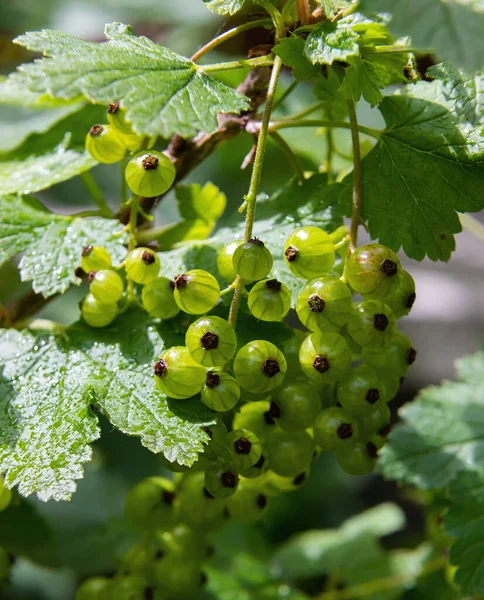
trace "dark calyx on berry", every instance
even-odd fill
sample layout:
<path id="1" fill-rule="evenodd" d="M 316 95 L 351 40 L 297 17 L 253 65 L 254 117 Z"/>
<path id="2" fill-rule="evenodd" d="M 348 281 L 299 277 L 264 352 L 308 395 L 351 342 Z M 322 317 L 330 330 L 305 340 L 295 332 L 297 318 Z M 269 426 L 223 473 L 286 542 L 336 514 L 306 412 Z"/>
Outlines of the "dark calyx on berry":
<path id="1" fill-rule="evenodd" d="M 174 280 L 174 284 L 176 289 L 179 289 L 187 285 L 189 281 L 189 277 L 185 274 L 181 274 L 181 275 L 176 276 Z"/>
<path id="2" fill-rule="evenodd" d="M 325 356 L 319 355 L 318 354 L 314 360 L 313 365 L 313 366 L 318 372 L 323 373 L 327 372 L 330 368 L 330 364 L 329 359 Z"/>
<path id="3" fill-rule="evenodd" d="M 268 412 L 272 418 L 277 419 L 281 418 L 281 410 L 277 403 L 273 401 L 270 404 L 270 408 Z"/>
<path id="4" fill-rule="evenodd" d="M 315 294 L 309 297 L 308 302 L 309 307 L 312 312 L 316 312 L 319 313 L 323 311 L 325 307 L 325 303 L 324 299 Z"/>
<path id="5" fill-rule="evenodd" d="M 239 479 L 236 473 L 235 473 L 231 471 L 226 471 L 221 474 L 220 479 L 222 486 L 228 488 L 233 488 L 237 486 Z"/>
<path id="6" fill-rule="evenodd" d="M 97 125 L 92 126 L 89 132 L 90 135 L 92 136 L 96 136 L 101 134 L 103 130 L 103 129 L 102 125 L 98 124 L 95 124 Z"/>
<path id="7" fill-rule="evenodd" d="M 149 156 L 144 157 L 142 161 L 142 165 L 145 170 L 153 170 L 157 168 L 159 162 L 158 158 L 152 155 L 147 155 Z"/>
<path id="8" fill-rule="evenodd" d="M 264 247 L 264 243 L 259 238 L 255 237 L 250 240 L 250 243 L 260 246 Z"/>
<path id="9" fill-rule="evenodd" d="M 270 410 L 269 410 L 264 413 L 264 420 L 267 425 L 274 425 L 275 423 L 275 421 L 272 415 Z"/>
<path id="10" fill-rule="evenodd" d="M 246 438 L 245 437 L 241 437 L 235 441 L 233 445 L 234 445 L 234 449 L 237 454 L 249 454 L 251 450 L 252 445 L 250 441 Z"/>
<path id="11" fill-rule="evenodd" d="M 173 504 L 173 503 L 175 499 L 175 494 L 172 492 L 166 491 L 165 489 L 162 494 L 162 499 L 164 503 L 169 505 Z"/>
<path id="12" fill-rule="evenodd" d="M 380 331 L 385 331 L 389 323 L 387 316 L 384 314 L 375 314 L 373 318 L 374 325 L 375 329 L 379 330 Z"/>
<path id="13" fill-rule="evenodd" d="M 288 261 L 288 262 L 292 262 L 297 258 L 298 252 L 297 248 L 293 246 L 289 246 L 285 251 L 285 256 Z"/>
<path id="14" fill-rule="evenodd" d="M 218 335 L 211 332 L 207 332 L 201 337 L 200 341 L 201 345 L 204 350 L 210 350 L 218 348 L 219 339 Z"/>
<path id="15" fill-rule="evenodd" d="M 411 309 L 413 306 L 415 302 L 416 298 L 416 293 L 412 293 L 408 295 L 406 304 L 406 308 Z"/>
<path id="16" fill-rule="evenodd" d="M 146 265 L 150 265 L 154 263 L 155 262 L 155 258 L 154 254 L 148 251 L 144 251 L 141 257 L 142 260 Z"/>
<path id="17" fill-rule="evenodd" d="M 160 359 L 155 363 L 154 368 L 154 374 L 159 377 L 161 377 L 166 373 L 168 365 L 167 364 L 165 360 L 161 359 Z"/>
<path id="18" fill-rule="evenodd" d="M 389 259 L 385 259 L 382 264 L 381 267 L 382 270 L 386 276 L 392 276 L 396 275 L 398 271 L 398 267 L 397 264 L 393 261 Z"/>
<path id="19" fill-rule="evenodd" d="M 113 102 L 109 104 L 108 109 L 108 113 L 111 114 L 115 114 L 119 108 L 120 104 L 117 102 Z"/>
<path id="20" fill-rule="evenodd" d="M 264 464 L 266 459 L 265 459 L 264 455 L 261 455 L 261 456 L 257 462 L 255 463 L 254 467 L 260 469 L 262 468 Z"/>
<path id="21" fill-rule="evenodd" d="M 298 486 L 302 484 L 306 479 L 306 474 L 303 472 L 302 472 L 293 479 L 293 484 Z"/>
<path id="22" fill-rule="evenodd" d="M 264 363 L 262 369 L 265 374 L 269 377 L 271 378 L 276 375 L 280 372 L 280 369 L 278 361 L 274 359 L 269 358 L 264 361 Z"/>
<path id="23" fill-rule="evenodd" d="M 82 256 L 86 256 L 90 254 L 93 248 L 93 246 L 92 245 L 88 245 L 84 247 L 83 248 L 81 254 Z"/>
<path id="24" fill-rule="evenodd" d="M 90 271 L 88 275 L 88 281 L 91 282 L 92 282 L 95 277 L 96 273 L 95 271 Z"/>
<path id="25" fill-rule="evenodd" d="M 407 361 L 408 365 L 410 365 L 414 363 L 416 359 L 417 355 L 417 349 L 416 351 L 413 347 L 411 348 L 410 348 L 407 354 Z"/>
<path id="26" fill-rule="evenodd" d="M 347 439 L 353 436 L 353 427 L 351 423 L 342 423 L 338 426 L 337 431 L 337 436 L 341 439 Z"/>
<path id="27" fill-rule="evenodd" d="M 391 424 L 387 424 L 378 431 L 378 435 L 385 438 L 386 437 L 388 436 L 391 431 Z"/>
<path id="28" fill-rule="evenodd" d="M 211 371 L 208 371 L 206 375 L 206 386 L 210 388 L 214 388 L 218 386 L 220 383 L 220 376 L 215 373 Z"/>
<path id="29" fill-rule="evenodd" d="M 145 587 L 143 593 L 143 600 L 154 600 L 154 591 L 152 587 Z"/>
<path id="30" fill-rule="evenodd" d="M 262 509 L 266 506 L 267 502 L 267 499 L 265 495 L 261 494 L 259 494 L 257 498 L 257 506 Z"/>
<path id="31" fill-rule="evenodd" d="M 377 458 L 378 456 L 378 450 L 375 444 L 372 443 L 374 442 L 368 442 L 366 446 L 367 452 L 369 457 L 372 458 Z"/>
<path id="32" fill-rule="evenodd" d="M 376 403 L 379 400 L 380 396 L 379 390 L 375 388 L 370 388 L 372 389 L 369 389 L 365 397 L 365 399 L 368 403 L 372 405 Z"/>
<path id="33" fill-rule="evenodd" d="M 271 279 L 266 282 L 266 287 L 269 289 L 274 292 L 280 292 L 282 285 L 277 279 Z"/>

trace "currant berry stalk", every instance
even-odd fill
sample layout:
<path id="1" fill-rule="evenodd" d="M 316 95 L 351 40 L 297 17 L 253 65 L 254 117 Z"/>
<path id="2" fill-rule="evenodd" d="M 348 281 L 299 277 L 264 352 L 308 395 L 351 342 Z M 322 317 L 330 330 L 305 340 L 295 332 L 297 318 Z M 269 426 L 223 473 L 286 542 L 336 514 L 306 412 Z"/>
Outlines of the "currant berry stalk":
<path id="1" fill-rule="evenodd" d="M 353 176 L 352 209 L 350 233 L 350 251 L 353 251 L 357 245 L 358 231 L 361 215 L 362 191 L 361 156 L 360 150 L 359 131 L 356 112 L 355 102 L 349 99 L 347 102 L 351 130 L 353 154 L 353 165 L 354 163 Z"/>

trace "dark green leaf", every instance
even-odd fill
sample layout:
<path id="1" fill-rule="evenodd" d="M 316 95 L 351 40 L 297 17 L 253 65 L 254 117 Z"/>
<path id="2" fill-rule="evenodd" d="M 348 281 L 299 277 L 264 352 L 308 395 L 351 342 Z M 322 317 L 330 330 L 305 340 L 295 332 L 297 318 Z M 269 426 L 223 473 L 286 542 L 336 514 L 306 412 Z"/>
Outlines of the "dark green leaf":
<path id="1" fill-rule="evenodd" d="M 300 81 L 305 81 L 314 79 L 320 71 L 320 67 L 311 63 L 304 52 L 305 48 L 305 41 L 300 38 L 293 37 L 293 38 L 282 38 L 277 45 L 273 48 L 273 52 L 280 57 L 285 65 L 292 68 L 294 77 Z"/>
<path id="2" fill-rule="evenodd" d="M 313 91 L 318 100 L 324 102 L 324 109 L 328 117 L 335 120 L 344 120 L 347 114 L 347 101 L 345 96 L 341 91 L 341 82 L 332 68 L 329 67 L 326 78 L 322 74 L 313 80 Z"/>

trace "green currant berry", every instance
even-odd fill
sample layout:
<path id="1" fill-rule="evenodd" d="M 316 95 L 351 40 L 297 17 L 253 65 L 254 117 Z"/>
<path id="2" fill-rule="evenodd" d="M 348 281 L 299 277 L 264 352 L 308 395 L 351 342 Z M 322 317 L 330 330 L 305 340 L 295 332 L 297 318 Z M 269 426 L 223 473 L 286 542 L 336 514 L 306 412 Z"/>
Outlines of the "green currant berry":
<path id="1" fill-rule="evenodd" d="M 196 561 L 201 561 L 207 557 L 209 547 L 205 538 L 200 532 L 193 529 L 184 524 L 177 524 L 174 528 L 169 531 L 165 531 L 160 535 L 161 548 L 166 554 L 177 557 L 181 560 Z"/>
<path id="2" fill-rule="evenodd" d="M 321 411 L 314 422 L 314 437 L 316 442 L 323 452 L 333 452 L 339 447 L 345 447 L 350 446 L 357 442 L 359 438 L 359 425 L 357 420 L 343 409 L 339 407 L 330 407 Z"/>
<path id="3" fill-rule="evenodd" d="M 109 600 L 114 598 L 117 600 L 144 600 L 148 597 L 154 600 L 161 600 L 159 596 L 155 594 L 155 590 L 151 587 L 150 582 L 146 578 L 139 575 L 128 575 L 117 579 L 111 584 L 112 588 L 111 595 L 109 596 Z"/>
<path id="4" fill-rule="evenodd" d="M 299 377 L 302 373 L 299 358 L 299 350 L 302 343 L 307 335 L 307 333 L 301 330 L 295 330 L 293 329 L 289 338 L 288 338 L 281 343 L 281 350 L 286 358 L 287 368 L 287 378 L 293 377 L 291 378 Z"/>
<path id="5" fill-rule="evenodd" d="M 179 521 L 197 530 L 203 529 L 207 531 L 216 529 L 224 523 L 224 519 L 225 499 L 212 496 L 205 488 L 205 474 L 201 472 L 185 474 L 176 499 L 176 512 Z"/>
<path id="6" fill-rule="evenodd" d="M 159 277 L 142 287 L 142 303 L 144 308 L 152 317 L 166 320 L 172 318 L 178 314 L 180 310 L 174 299 L 174 283 L 167 278 L 163 277 Z"/>
<path id="7" fill-rule="evenodd" d="M 173 482 L 167 479 L 160 477 L 149 477 L 136 484 L 129 492 L 126 499 L 125 510 L 127 519 L 134 525 L 141 528 L 155 528 L 165 526 L 171 522 L 173 517 L 173 504 L 175 497 L 175 487 Z"/>
<path id="8" fill-rule="evenodd" d="M 205 380 L 205 370 L 197 363 L 192 359 L 186 347 L 180 346 L 174 346 L 165 351 L 156 362 L 154 366 L 154 375 L 157 388 L 163 393 L 172 398 L 182 399 L 191 397 L 200 392 Z"/>
<path id="9" fill-rule="evenodd" d="M 183 312 L 190 314 L 202 314 L 211 310 L 217 303 L 220 297 L 220 288 L 216 279 L 208 272 L 200 269 L 196 269 L 175 277 L 175 301 Z"/>
<path id="10" fill-rule="evenodd" d="M 291 294 L 287 286 L 275 279 L 263 280 L 256 283 L 249 293 L 248 300 L 249 309 L 253 316 L 257 319 L 265 321 L 279 321 L 286 315 L 290 308 L 291 304 Z"/>
<path id="11" fill-rule="evenodd" d="M 1 476 L 0 479 L 0 512 L 1 512 L 7 508 L 10 504 L 12 497 L 12 491 L 9 489 L 5 487 L 3 478 Z"/>
<path id="12" fill-rule="evenodd" d="M 380 449 L 384 446 L 386 441 L 386 437 L 378 434 L 374 434 L 376 435 L 371 436 L 367 443 L 367 448 L 370 444 L 369 449 L 372 454 L 377 454 Z"/>
<path id="13" fill-rule="evenodd" d="M 99 302 L 106 303 L 116 303 L 121 297 L 124 290 L 124 286 L 122 278 L 115 271 L 107 269 L 97 271 L 91 271 L 89 274 L 90 288 L 90 292 Z"/>
<path id="14" fill-rule="evenodd" d="M 234 377 L 226 373 L 213 371 L 208 371 L 206 375 L 206 381 L 201 392 L 201 399 L 204 404 L 214 411 L 223 412 L 230 410 L 236 405 L 240 397 L 240 387 Z"/>
<path id="15" fill-rule="evenodd" d="M 189 352 L 193 359 L 200 364 L 207 367 L 222 366 L 232 359 L 235 353 L 237 344 L 237 337 L 234 329 L 226 320 L 216 316 L 207 316 L 199 319 L 190 325 L 187 331 L 185 341 Z"/>
<path id="16" fill-rule="evenodd" d="M 386 437 L 389 433 L 391 429 L 390 423 L 391 415 L 388 405 L 383 401 L 378 401 L 374 406 L 372 411 L 359 417 L 360 439 L 368 439 L 375 434 L 381 435 L 382 437 Z"/>
<path id="17" fill-rule="evenodd" d="M 76 596 L 76 600 L 108 600 L 108 593 L 112 587 L 112 581 L 105 577 L 93 577 L 84 581 L 78 589 Z"/>
<path id="18" fill-rule="evenodd" d="M 355 250 L 348 259 L 346 266 L 346 274 L 348 283 L 355 292 L 362 294 L 372 294 L 373 297 L 382 299 L 396 291 L 400 285 L 402 268 L 399 260 L 396 254 L 388 248 L 379 244 L 372 243 L 360 247 Z"/>
<path id="19" fill-rule="evenodd" d="M 227 429 L 223 421 L 220 420 L 211 425 L 202 427 L 202 430 L 209 436 L 209 441 L 204 450 L 204 455 L 210 460 L 216 460 L 223 452 L 226 447 L 227 435 Z"/>
<path id="20" fill-rule="evenodd" d="M 363 415 L 371 412 L 375 404 L 380 400 L 386 402 L 386 391 L 384 386 L 376 371 L 371 367 L 365 364 L 361 364 L 348 372 L 337 384 L 337 396 L 340 403 L 345 410 L 350 414 L 357 416 Z"/>
<path id="21" fill-rule="evenodd" d="M 103 125 L 97 124 L 92 127 L 86 137 L 85 143 L 86 149 L 91 156 L 100 163 L 109 164 L 119 162 L 125 155 L 126 151 L 126 147 L 120 134 L 115 129 L 108 125 Z"/>
<path id="22" fill-rule="evenodd" d="M 217 498 L 222 498 L 231 496 L 236 492 L 239 482 L 239 477 L 236 470 L 231 465 L 220 462 L 210 465 L 205 474 L 205 488 L 211 495 Z"/>
<path id="23" fill-rule="evenodd" d="M 110 324 L 114 320 L 118 313 L 118 307 L 116 303 L 100 303 L 92 294 L 88 294 L 82 302 L 81 309 L 81 313 L 84 320 L 90 327 L 104 327 Z"/>
<path id="24" fill-rule="evenodd" d="M 328 273 L 333 267 L 335 259 L 334 245 L 329 235 L 321 229 L 313 226 L 298 228 L 287 238 L 284 250 L 285 263 L 296 276 L 306 279 L 312 279 Z"/>
<path id="25" fill-rule="evenodd" d="M 175 179 L 176 171 L 172 161 L 164 153 L 153 150 L 148 151 L 142 151 L 134 155 L 126 166 L 125 175 L 126 182 L 131 191 L 135 194 L 145 197 L 154 197 L 162 194 L 168 190 L 172 185 Z"/>
<path id="26" fill-rule="evenodd" d="M 270 412 L 270 401 L 262 401 L 250 402 L 240 407 L 240 410 L 233 416 L 232 429 L 246 429 L 252 431 L 263 441 L 268 433 L 275 428 L 275 421 Z"/>
<path id="27" fill-rule="evenodd" d="M 385 389 L 385 401 L 388 403 L 396 397 L 399 391 L 403 379 L 394 373 L 383 373 L 379 370 L 378 376 L 381 383 Z"/>
<path id="28" fill-rule="evenodd" d="M 122 566 L 119 570 L 119 574 L 124 576 L 133 575 L 143 578 L 150 578 L 153 564 L 159 551 L 158 544 L 154 547 L 148 547 L 142 543 L 133 547 L 125 553 L 122 559 Z"/>
<path id="29" fill-rule="evenodd" d="M 252 466 L 246 469 L 241 469 L 240 474 L 243 478 L 248 479 L 254 479 L 259 477 L 266 473 L 269 468 L 269 462 L 268 453 L 266 449 L 262 446 L 262 453 L 260 457 L 256 463 Z"/>
<path id="30" fill-rule="evenodd" d="M 126 259 L 125 264 L 126 271 L 128 278 L 136 283 L 143 284 L 147 284 L 157 279 L 160 268 L 160 261 L 156 253 L 152 249 L 144 247 L 139 247 L 129 253 Z"/>
<path id="31" fill-rule="evenodd" d="M 314 443 L 312 439 L 306 431 L 284 431 L 276 429 L 270 433 L 266 441 L 267 450 L 269 455 L 271 470 L 277 474 L 284 477 L 294 477 L 306 469 L 312 460 L 314 449 Z"/>
<path id="32" fill-rule="evenodd" d="M 219 273 L 226 281 L 232 283 L 235 279 L 237 274 L 233 266 L 233 254 L 238 247 L 245 242 L 242 240 L 235 240 L 230 242 L 229 242 L 222 247 L 217 256 L 217 268 Z"/>
<path id="33" fill-rule="evenodd" d="M 363 348 L 371 350 L 380 351 L 384 349 L 392 338 L 395 333 L 397 328 L 396 319 L 390 308 L 384 303 L 378 300 L 367 300 L 355 305 L 354 311 L 347 324 L 347 332 L 356 343 Z"/>
<path id="34" fill-rule="evenodd" d="M 350 367 L 352 359 L 352 353 L 347 343 L 341 335 L 331 332 L 314 332 L 305 339 L 300 348 L 299 357 L 303 373 L 310 379 L 316 383 L 321 384 L 331 383 L 339 380 L 346 370 Z"/>
<path id="35" fill-rule="evenodd" d="M 385 297 L 385 302 L 391 309 L 397 319 L 399 319 L 409 314 L 412 308 L 416 298 L 415 287 L 415 282 L 411 275 L 405 270 L 401 270 L 401 281 L 399 286 L 395 292 Z"/>
<path id="36" fill-rule="evenodd" d="M 227 437 L 227 446 L 231 452 L 234 466 L 238 469 L 247 469 L 253 466 L 260 458 L 262 454 L 262 446 L 260 440 L 256 434 L 251 431 L 244 429 L 238 429 L 229 433 Z"/>
<path id="37" fill-rule="evenodd" d="M 153 579 L 155 583 L 160 589 L 163 595 L 163 598 L 188 600 L 200 597 L 200 591 L 205 582 L 205 578 L 198 561 L 181 560 L 176 556 L 169 556 L 160 560 L 155 564 L 153 572 Z"/>
<path id="38" fill-rule="evenodd" d="M 323 330 L 337 330 L 344 326 L 352 314 L 353 308 L 352 296 L 350 290 L 342 281 L 335 277 L 326 276 L 314 279 L 307 283 L 298 295 L 296 309 L 300 320 L 310 331 Z"/>
<path id="39" fill-rule="evenodd" d="M 316 389 L 304 381 L 297 380 L 292 383 L 287 384 L 277 390 L 274 395 L 274 399 L 271 405 L 271 414 L 281 428 L 286 431 L 293 431 L 306 429 L 312 425 L 316 417 L 320 411 L 321 405 L 319 395 Z"/>
<path id="40" fill-rule="evenodd" d="M 361 358 L 363 350 L 361 346 L 355 342 L 355 340 L 350 336 L 348 332 L 347 325 L 346 325 L 341 329 L 340 333 L 348 344 L 352 352 L 353 360 L 358 360 Z"/>
<path id="41" fill-rule="evenodd" d="M 131 125 L 126 119 L 126 113 L 125 109 L 121 108 L 119 102 L 113 102 L 109 104 L 107 112 L 107 119 L 109 124 L 119 133 L 127 136 L 132 134 L 133 132 Z"/>
<path id="42" fill-rule="evenodd" d="M 296 475 L 297 476 L 285 477 L 281 476 L 275 473 L 271 470 L 267 471 L 261 482 L 261 486 L 260 488 L 263 493 L 270 497 L 279 496 L 285 493 L 295 491 L 301 488 L 308 480 L 310 472 L 309 467 L 307 469 Z"/>
<path id="43" fill-rule="evenodd" d="M 358 443 L 350 447 L 340 447 L 336 449 L 336 458 L 342 470 L 351 475 L 363 475 L 372 471 L 376 464 L 377 458 L 374 453 L 372 448 L 367 448 L 367 445 Z"/>
<path id="44" fill-rule="evenodd" d="M 247 523 L 256 522 L 262 518 L 268 506 L 268 498 L 259 490 L 253 486 L 247 483 L 247 479 L 240 482 L 237 492 L 227 500 L 227 506 L 228 511 L 231 517 L 240 522 Z"/>
<path id="45" fill-rule="evenodd" d="M 0 585 L 3 580 L 7 580 L 10 574 L 11 568 L 13 563 L 11 555 L 7 552 L 4 548 L 0 547 Z"/>
<path id="46" fill-rule="evenodd" d="M 413 347 L 408 337 L 402 333 L 397 331 L 390 340 L 383 353 L 364 349 L 363 356 L 364 360 L 369 364 L 379 370 L 384 374 L 388 373 L 404 375 L 408 369 L 414 362 L 418 353 Z"/>
<path id="47" fill-rule="evenodd" d="M 103 247 L 88 245 L 83 248 L 81 255 L 81 267 L 85 273 L 106 269 L 110 269 L 112 265 L 112 261 L 109 251 Z"/>
<path id="48" fill-rule="evenodd" d="M 266 277 L 272 268 L 273 264 L 273 260 L 271 252 L 265 247 L 263 242 L 257 238 L 253 238 L 237 247 L 233 255 L 233 267 L 236 273 L 246 282 L 257 281 Z"/>
<path id="49" fill-rule="evenodd" d="M 252 393 L 263 392 L 267 392 L 274 389 L 280 385 L 284 379 L 287 369 L 287 364 L 284 356 L 277 347 L 269 342 L 261 340 L 254 340 L 241 348 L 238 352 L 235 358 L 233 367 L 235 376 L 240 386 Z"/>

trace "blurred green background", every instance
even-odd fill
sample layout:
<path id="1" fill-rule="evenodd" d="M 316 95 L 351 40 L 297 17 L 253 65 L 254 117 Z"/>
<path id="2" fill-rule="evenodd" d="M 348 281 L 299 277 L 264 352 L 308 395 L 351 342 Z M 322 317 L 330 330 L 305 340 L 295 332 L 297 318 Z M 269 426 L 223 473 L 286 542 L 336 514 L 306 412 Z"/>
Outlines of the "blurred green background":
<path id="1" fill-rule="evenodd" d="M 1 592 L 1 599 L 71 600 L 77 581 L 91 574 L 111 572 L 116 567 L 113 556 L 129 546 L 132 534 L 126 531 L 122 516 L 124 497 L 130 485 L 145 476 L 163 472 L 158 461 L 134 439 L 121 435 L 104 422 L 103 438 L 95 446 L 94 458 L 70 503 L 42 503 L 34 499 L 18 502 L 12 513 L 0 513 L 0 545 L 7 540 L 12 551 L 30 557 L 16 561 L 12 591 Z M 205 8 L 201 0 L 8 0 L 2 0 L 0 7 L 0 74 L 6 74 L 33 56 L 10 42 L 15 36 L 29 30 L 48 28 L 58 29 L 92 41 L 102 41 L 105 22 L 120 21 L 130 23 L 137 34 L 144 35 L 188 57 L 216 34 L 243 20 L 243 14 L 227 20 L 216 17 Z M 476 350 L 482 337 L 483 308 L 478 299 L 483 290 L 484 257 L 476 250 L 478 242 L 466 234 L 459 234 L 456 255 L 447 266 L 428 262 L 409 265 L 417 281 L 418 302 L 403 327 L 419 350 L 419 361 L 393 405 L 394 411 L 402 403 L 411 399 L 421 387 L 453 375 L 453 360 L 462 354 Z M 314 468 L 309 484 L 299 491 L 274 500 L 267 517 L 259 528 L 269 544 L 276 546 L 297 531 L 338 526 L 343 520 L 367 507 L 389 500 L 396 502 L 405 510 L 408 523 L 404 531 L 385 540 L 387 546 L 415 546 L 423 536 L 424 517 L 418 503 L 405 492 L 375 476 L 356 478 L 343 474 L 331 458 L 321 456 Z M 228 197 L 227 213 L 235 210 L 247 189 L 249 172 L 240 167 L 254 140 L 244 133 L 220 149 L 191 175 L 190 180 L 201 183 L 212 180 Z M 38 195 L 51 209 L 61 212 L 72 212 L 90 208 L 89 196 L 81 181 L 74 179 Z M 324 159 L 325 141 L 324 132 L 302 129 L 285 134 L 287 141 L 301 154 L 306 169 L 317 170 Z M 210 62 L 246 56 L 251 47 L 269 42 L 267 30 L 254 30 L 240 36 L 209 56 Z M 287 180 L 290 173 L 285 157 L 271 143 L 264 168 L 262 190 L 269 193 Z M 67 294 L 48 305 L 39 316 L 67 323 L 78 319 L 77 301 L 85 294 L 81 288 L 71 289 Z M 116 166 L 99 166 L 94 171 L 94 175 L 113 207 L 119 203 L 119 174 Z M 7 302 L 29 288 L 19 281 L 14 264 L 10 263 L 0 270 L 0 302 Z M 314 100 L 309 85 L 301 84 L 282 109 L 285 113 L 297 112 Z M 156 210 L 156 222 L 163 225 L 178 218 L 174 196 L 168 195 Z M 363 104 L 359 109 L 361 123 L 377 127 L 382 123 L 380 114 Z M 12 125 L 12 114 L 6 106 L 0 104 L 0 139 L 3 129 Z M 350 153 L 349 133 L 343 131 L 336 134 L 342 155 Z M 302 583 L 308 593 L 321 590 L 322 581 L 309 579 Z M 240 531 L 235 528 L 228 533 L 235 548 L 239 542 Z M 341 155 L 336 166 L 342 170 L 349 169 L 349 161 Z M 236 85 L 245 74 L 238 72 L 225 79 Z M 281 89 L 290 84 L 290 73 L 283 73 Z M 86 132 L 92 124 L 86 122 Z"/>

